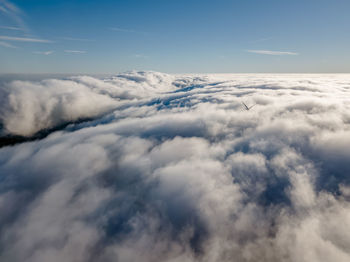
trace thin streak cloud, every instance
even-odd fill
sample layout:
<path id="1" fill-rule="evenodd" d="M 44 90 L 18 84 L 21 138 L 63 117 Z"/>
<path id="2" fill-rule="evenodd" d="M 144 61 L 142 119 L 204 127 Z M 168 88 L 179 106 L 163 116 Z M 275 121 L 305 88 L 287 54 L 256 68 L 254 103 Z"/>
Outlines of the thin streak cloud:
<path id="1" fill-rule="evenodd" d="M 110 27 L 109 29 L 113 31 L 119 32 L 132 33 L 144 35 L 148 35 L 149 33 L 147 32 L 139 31 L 131 29 L 126 28 L 114 27 Z"/>
<path id="2" fill-rule="evenodd" d="M 15 5 L 9 1 L 5 0 L 1 0 L 0 3 L 1 10 L 5 13 L 10 14 L 10 15 L 17 14 L 21 13 L 21 10 Z"/>
<path id="3" fill-rule="evenodd" d="M 6 42 L 0 41 L 0 46 L 8 48 L 17 48 L 17 47 L 13 45 Z"/>
<path id="4" fill-rule="evenodd" d="M 54 51 L 35 51 L 32 53 L 36 54 L 43 55 L 50 55 L 54 53 Z"/>
<path id="5" fill-rule="evenodd" d="M 13 30 L 18 31 L 22 31 L 22 28 L 18 27 L 8 26 L 0 26 L 1 29 Z"/>
<path id="6" fill-rule="evenodd" d="M 269 55 L 279 56 L 286 55 L 299 55 L 299 54 L 295 52 L 279 51 L 263 50 L 246 50 L 246 52 L 258 54 Z"/>
<path id="7" fill-rule="evenodd" d="M 82 38 L 66 37 L 60 37 L 59 39 L 70 41 L 78 41 L 91 42 L 96 40 Z"/>
<path id="8" fill-rule="evenodd" d="M 255 43 L 267 41 L 273 39 L 273 37 L 265 37 L 267 38 L 262 38 L 250 41 L 250 43 Z"/>
<path id="9" fill-rule="evenodd" d="M 141 54 L 135 54 L 131 56 L 134 58 L 141 58 L 145 59 L 149 58 L 149 56 Z"/>
<path id="10" fill-rule="evenodd" d="M 24 42 L 28 42 L 45 43 L 52 43 L 54 42 L 49 40 L 43 39 L 34 38 L 20 37 L 3 36 L 0 36 L 0 40 L 15 41 Z"/>
<path id="11" fill-rule="evenodd" d="M 111 27 L 110 29 L 114 31 L 123 32 L 136 33 L 136 31 L 135 30 L 122 28 L 116 27 Z"/>
<path id="12" fill-rule="evenodd" d="M 78 50 L 64 50 L 65 53 L 69 53 L 80 54 L 86 53 L 86 51 Z"/>
<path id="13" fill-rule="evenodd" d="M 20 30 L 27 31 L 28 31 L 28 29 L 22 18 L 23 12 L 23 11 L 14 4 L 12 2 L 5 0 L 0 0 L 0 11 L 10 18 L 17 24 L 20 29 Z M 9 29 L 11 28 L 6 28 Z"/>

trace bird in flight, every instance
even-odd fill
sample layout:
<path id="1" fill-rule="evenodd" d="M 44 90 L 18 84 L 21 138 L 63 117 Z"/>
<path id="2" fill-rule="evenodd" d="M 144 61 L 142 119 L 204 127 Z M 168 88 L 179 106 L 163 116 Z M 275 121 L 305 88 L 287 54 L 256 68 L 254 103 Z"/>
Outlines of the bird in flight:
<path id="1" fill-rule="evenodd" d="M 253 107 L 257 104 L 255 104 L 249 107 L 243 102 L 242 103 L 247 111 L 248 111 Z"/>

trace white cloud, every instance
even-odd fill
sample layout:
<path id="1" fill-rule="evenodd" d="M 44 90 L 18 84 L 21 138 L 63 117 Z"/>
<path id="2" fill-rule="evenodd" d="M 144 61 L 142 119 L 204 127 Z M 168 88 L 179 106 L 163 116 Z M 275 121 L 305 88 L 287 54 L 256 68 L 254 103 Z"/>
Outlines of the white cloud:
<path id="1" fill-rule="evenodd" d="M 126 32 L 133 33 L 137 32 L 135 30 L 122 28 L 116 27 L 111 27 L 110 30 L 121 32 Z"/>
<path id="2" fill-rule="evenodd" d="M 1 29 L 5 29 L 18 31 L 22 31 L 22 28 L 18 27 L 8 26 L 0 26 Z"/>
<path id="3" fill-rule="evenodd" d="M 113 31 L 119 32 L 130 33 L 134 33 L 142 35 L 148 35 L 149 33 L 147 32 L 137 31 L 133 29 L 124 28 L 116 27 L 110 27 L 109 29 Z"/>
<path id="4" fill-rule="evenodd" d="M 64 52 L 69 53 L 77 54 L 81 54 L 86 53 L 86 51 L 78 50 L 64 50 Z"/>
<path id="5" fill-rule="evenodd" d="M 298 53 L 293 52 L 279 51 L 263 50 L 246 50 L 247 52 L 259 54 L 270 55 L 278 56 L 289 55 L 298 55 Z"/>
<path id="6" fill-rule="evenodd" d="M 0 11 L 2 12 L 13 20 L 17 25 L 19 30 L 26 31 L 28 31 L 27 27 L 22 18 L 23 14 L 23 11 L 14 4 L 11 2 L 7 0 L 1 0 L 0 3 Z M 17 27 L 1 27 L 3 28 L 15 30 L 17 30 Z"/>
<path id="7" fill-rule="evenodd" d="M 149 56 L 141 54 L 135 54 L 133 55 L 132 56 L 132 57 L 137 58 L 143 58 L 144 59 L 149 58 Z"/>
<path id="8" fill-rule="evenodd" d="M 0 41 L 0 46 L 1 46 L 9 48 L 17 48 L 17 47 L 11 44 L 6 42 Z"/>
<path id="9" fill-rule="evenodd" d="M 54 51 L 35 51 L 32 53 L 36 54 L 43 55 L 50 55 L 54 53 Z"/>
<path id="10" fill-rule="evenodd" d="M 1 0 L 0 2 L 0 6 L 1 6 L 3 10 L 6 10 L 3 12 L 10 13 L 21 13 L 21 11 L 16 5 L 11 2 L 7 0 Z"/>
<path id="11" fill-rule="evenodd" d="M 73 41 L 77 41 L 90 42 L 95 40 L 83 38 L 67 37 L 61 37 L 59 38 L 63 40 Z"/>
<path id="12" fill-rule="evenodd" d="M 48 137 L 34 136 L 38 140 L 0 148 L 0 247 L 0 260 L 9 261 L 225 261 L 300 261 L 350 261 L 350 201 L 349 156 L 350 139 L 349 75 L 170 75 L 153 72 L 132 72 L 101 79 L 85 76 L 37 81 L 15 81 L 2 83 L 0 90 L 1 143 L 11 135 L 32 135 L 38 131 L 53 129 Z M 243 108 L 242 101 L 257 105 L 248 111 Z"/>
<path id="13" fill-rule="evenodd" d="M 257 39 L 250 41 L 250 43 L 255 43 L 268 41 L 274 38 L 272 37 L 267 37 L 263 38 Z"/>
<path id="14" fill-rule="evenodd" d="M 0 35 L 0 40 L 12 41 L 27 42 L 45 43 L 52 43 L 52 41 L 43 39 L 34 38 L 20 37 L 16 37 L 6 36 Z"/>

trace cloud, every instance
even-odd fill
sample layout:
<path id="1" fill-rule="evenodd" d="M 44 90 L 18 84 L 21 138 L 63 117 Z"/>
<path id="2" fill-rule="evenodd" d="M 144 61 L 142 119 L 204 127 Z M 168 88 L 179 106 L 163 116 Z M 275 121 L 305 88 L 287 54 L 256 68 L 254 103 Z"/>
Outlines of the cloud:
<path id="1" fill-rule="evenodd" d="M 113 31 L 127 33 L 134 33 L 138 34 L 147 35 L 150 33 L 146 32 L 137 31 L 133 29 L 124 28 L 116 27 L 110 27 L 109 29 Z"/>
<path id="2" fill-rule="evenodd" d="M 73 80 L 46 80 L 42 82 L 34 83 L 19 81 L 13 82 L 10 86 L 12 93 L 8 94 L 2 92 L 5 97 L 7 94 L 7 100 L 1 109 L 3 123 L 6 129 L 11 133 L 19 135 L 31 135 L 42 129 L 54 127 L 63 123 L 96 116 L 109 110 L 116 102 L 109 97 L 101 94 L 96 90 L 91 89 L 85 85 Z M 97 103 L 95 107 L 89 108 L 90 102 Z"/>
<path id="3" fill-rule="evenodd" d="M 23 14 L 23 12 L 21 9 L 11 2 L 7 0 L 0 0 L 0 11 L 13 20 L 18 26 L 18 30 L 27 31 L 28 31 L 27 27 L 22 18 Z M 1 27 L 3 28 L 13 30 L 17 30 L 17 27 Z"/>
<path id="4" fill-rule="evenodd" d="M 255 43 L 268 41 L 274 38 L 272 37 L 267 37 L 263 38 L 257 39 L 250 41 L 250 43 Z"/>
<path id="5" fill-rule="evenodd" d="M 32 53 L 36 54 L 43 55 L 50 55 L 54 53 L 54 51 L 35 51 Z"/>
<path id="6" fill-rule="evenodd" d="M 17 47 L 11 44 L 6 42 L 0 41 L 0 46 L 2 46 L 8 48 L 17 48 Z"/>
<path id="7" fill-rule="evenodd" d="M 349 160 L 350 120 L 348 97 L 350 78 L 345 75 L 170 75 L 154 72 L 138 72 L 132 71 L 104 78 L 86 76 L 30 81 L 10 81 L 1 83 L 0 98 L 1 139 L 7 139 L 11 136 L 34 136 L 36 140 L 0 148 L 0 238 L 0 261 L 233 261 L 319 261 L 349 261 L 350 195 Z M 242 101 L 256 106 L 248 111 L 243 108 Z M 35 133 L 49 131 L 46 137 L 35 137 Z"/>
<path id="8" fill-rule="evenodd" d="M 43 39 L 34 38 L 20 37 L 16 37 L 6 36 L 0 35 L 0 40 L 12 41 L 27 42 L 44 43 L 53 43 L 52 41 Z"/>
<path id="9" fill-rule="evenodd" d="M 81 54 L 86 53 L 86 51 L 78 50 L 64 50 L 64 52 L 69 53 L 77 54 Z"/>
<path id="10" fill-rule="evenodd" d="M 22 28 L 18 27 L 8 26 L 0 26 L 1 29 L 5 29 L 18 31 L 22 31 Z"/>
<path id="11" fill-rule="evenodd" d="M 77 41 L 90 42 L 95 40 L 83 38 L 66 37 L 61 37 L 59 38 L 63 40 L 73 41 Z"/>
<path id="12" fill-rule="evenodd" d="M 110 30 L 120 32 L 124 32 L 133 33 L 137 32 L 135 30 L 122 28 L 116 27 L 111 27 Z"/>
<path id="13" fill-rule="evenodd" d="M 135 58 L 140 58 L 145 59 L 150 57 L 142 54 L 135 54 L 131 56 Z"/>
<path id="14" fill-rule="evenodd" d="M 270 55 L 278 56 L 289 55 L 299 55 L 298 53 L 292 52 L 279 51 L 263 50 L 246 50 L 247 52 L 259 54 Z"/>
<path id="15" fill-rule="evenodd" d="M 5 0 L 1 0 L 0 2 L 0 6 L 1 6 L 3 11 L 6 13 L 21 13 L 21 10 L 14 4 L 9 1 Z"/>
<path id="16" fill-rule="evenodd" d="M 8 83 L 0 88 L 0 94 L 3 99 L 0 114 L 2 125 L 8 133 L 25 136 L 30 136 L 43 129 L 50 129 L 65 123 L 98 116 L 109 111 L 118 105 L 121 106 L 127 101 L 131 101 L 140 97 L 148 97 L 159 89 L 158 84 L 169 85 L 169 79 L 161 74 L 147 73 L 140 73 L 136 74 L 131 72 L 125 74 L 121 74 L 117 77 L 104 81 L 90 77 L 74 77 L 70 79 L 50 79 L 37 82 L 21 81 L 15 81 Z M 91 103 L 97 104 L 93 107 L 90 107 Z M 129 88 L 125 89 L 126 84 Z M 11 90 L 10 94 L 7 90 Z"/>

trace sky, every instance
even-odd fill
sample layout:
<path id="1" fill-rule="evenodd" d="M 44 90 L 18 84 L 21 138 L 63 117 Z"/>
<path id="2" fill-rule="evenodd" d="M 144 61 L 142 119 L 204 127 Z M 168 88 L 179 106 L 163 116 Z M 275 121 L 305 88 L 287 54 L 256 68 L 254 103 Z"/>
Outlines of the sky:
<path id="1" fill-rule="evenodd" d="M 116 1 L 108 0 L 93 1 L 89 0 L 0 0 L 0 73 L 87 73 L 92 74 L 121 72 L 131 70 L 149 70 L 172 73 L 350 73 L 350 33 L 350 0 L 296 0 L 292 1 L 270 0 L 219 1 L 197 0 L 180 0 L 176 1 L 160 0 L 151 0 L 147 1 L 135 0 Z"/>

